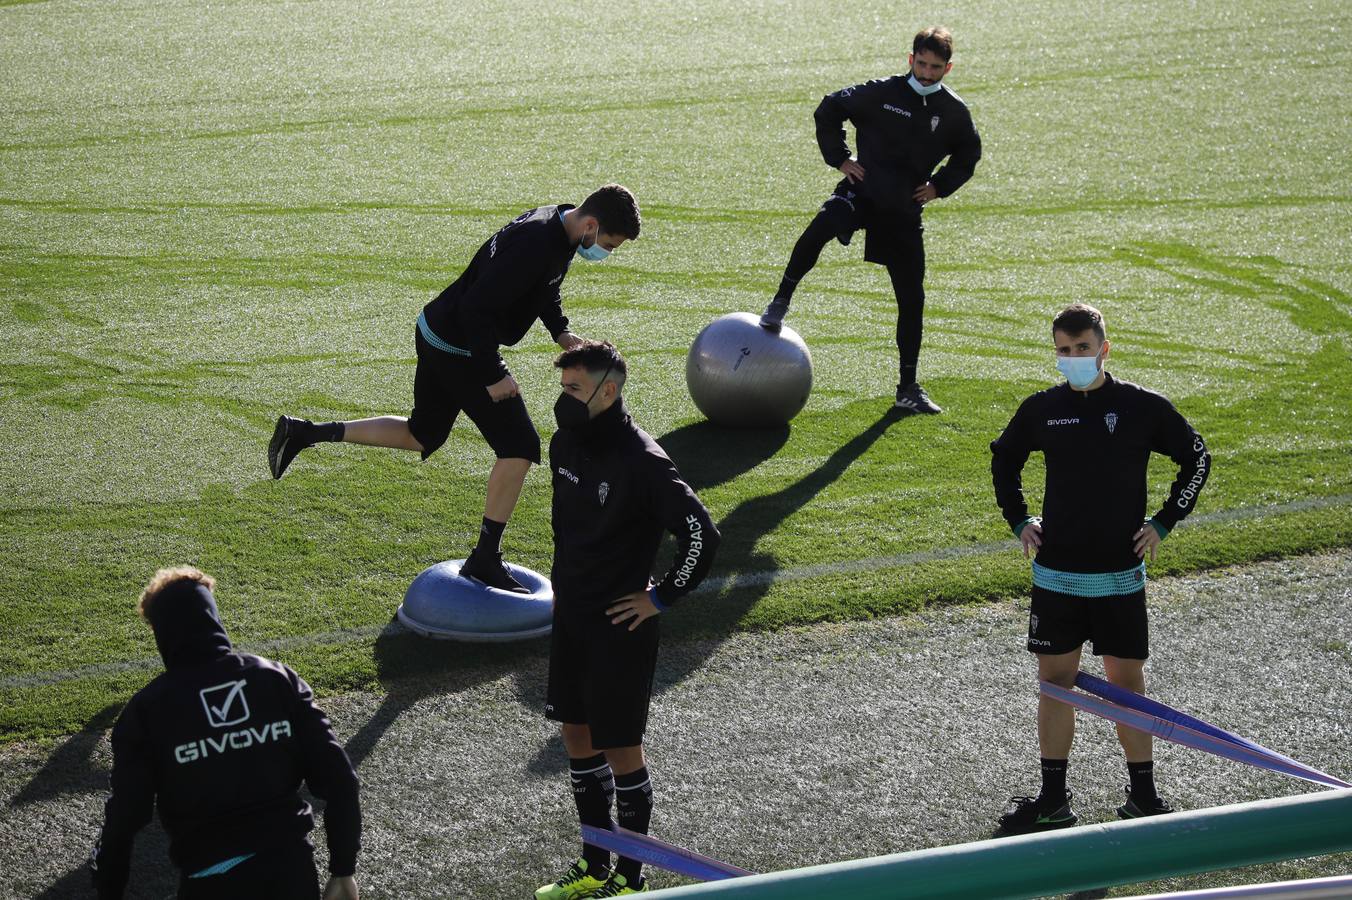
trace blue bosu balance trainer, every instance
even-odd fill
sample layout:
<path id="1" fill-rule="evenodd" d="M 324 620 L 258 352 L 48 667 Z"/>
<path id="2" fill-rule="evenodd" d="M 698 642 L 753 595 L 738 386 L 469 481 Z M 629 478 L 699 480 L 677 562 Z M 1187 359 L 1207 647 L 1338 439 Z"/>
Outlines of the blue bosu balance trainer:
<path id="1" fill-rule="evenodd" d="M 499 590 L 458 574 L 465 560 L 451 560 L 435 564 L 418 575 L 409 587 L 397 612 L 399 622 L 414 632 L 425 637 L 480 642 L 524 640 L 549 634 L 551 630 L 553 602 L 552 587 L 548 579 L 532 570 L 507 563 L 508 571 L 531 593 L 525 594 Z"/>

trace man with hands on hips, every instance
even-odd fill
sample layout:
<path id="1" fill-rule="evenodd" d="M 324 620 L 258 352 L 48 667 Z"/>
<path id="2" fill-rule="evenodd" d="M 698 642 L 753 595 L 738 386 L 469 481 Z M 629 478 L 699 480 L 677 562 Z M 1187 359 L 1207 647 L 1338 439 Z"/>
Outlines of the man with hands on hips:
<path id="1" fill-rule="evenodd" d="M 559 428 L 549 443 L 549 461 L 553 484 L 552 523 L 555 551 L 551 577 L 555 598 L 546 717 L 560 721 L 580 823 L 601 828 L 612 828 L 611 801 L 614 796 L 619 826 L 646 834 L 654 801 L 643 746 L 658 646 L 659 614 L 693 591 L 709 571 L 720 537 L 707 510 L 684 481 L 662 448 L 633 422 L 621 394 L 627 375 L 627 362 L 609 342 L 585 341 L 558 356 L 562 393 L 554 409 Z M 613 868 L 608 850 L 584 843 L 581 855 L 561 878 L 535 892 L 543 900 L 620 896 L 649 890 L 638 861 L 621 857 Z M 650 578 L 664 531 L 676 536 L 676 555 L 666 573 L 655 582 Z"/>
<path id="2" fill-rule="evenodd" d="M 1194 507 L 1210 472 L 1210 455 L 1200 435 L 1163 395 L 1114 378 L 1104 368 L 1110 349 L 1101 312 L 1091 306 L 1076 303 L 1056 315 L 1051 327 L 1058 368 L 1067 381 L 1026 398 L 1000 437 L 991 444 L 994 491 L 1003 516 L 1019 538 L 1025 555 L 1034 554 L 1027 650 L 1036 655 L 1039 679 L 1068 688 L 1073 686 L 1086 640 L 1101 658 L 1109 682 L 1144 695 L 1148 639 L 1145 558 L 1154 559 L 1160 542 Z M 1014 834 L 1065 827 L 1077 822 L 1066 783 L 1069 754 L 1074 736 L 1075 709 L 1042 695 L 1037 716 L 1043 782 L 1038 797 L 1016 796 L 998 822 L 1003 833 Z M 1116 812 L 1124 819 L 1171 812 L 1155 788 L 1151 735 L 1118 725 L 1118 736 L 1126 757 L 1129 780 L 1126 801 Z M 1152 453 L 1165 454 L 1179 467 L 1167 500 L 1146 519 L 1148 462 Z M 1030 515 L 1022 489 L 1021 472 L 1031 452 L 1044 453 L 1046 484 L 1041 517 Z"/>

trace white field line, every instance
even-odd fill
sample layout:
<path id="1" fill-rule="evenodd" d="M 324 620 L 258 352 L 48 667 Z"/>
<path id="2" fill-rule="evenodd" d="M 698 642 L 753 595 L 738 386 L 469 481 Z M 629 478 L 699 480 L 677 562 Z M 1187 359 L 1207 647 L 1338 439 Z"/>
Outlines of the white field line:
<path id="1" fill-rule="evenodd" d="M 934 549 L 903 554 L 742 573 L 706 579 L 692 595 L 715 594 L 725 589 L 764 586 L 775 583 L 865 572 L 944 560 L 1009 552 L 1017 546 L 1012 540 Z M 97 664 L 73 669 L 15 675 L 0 678 L 0 690 L 49 686 L 64 682 L 158 669 L 163 662 L 157 657 Z M 1180 523 L 1180 528 L 1223 523 L 1352 504 L 1352 493 L 1299 500 L 1257 507 L 1245 507 L 1195 515 Z M 384 633 L 404 633 L 402 626 L 392 622 L 381 625 L 373 625 L 279 638 L 250 644 L 238 649 L 262 655 L 268 655 L 302 646 L 333 644 L 370 640 Z"/>

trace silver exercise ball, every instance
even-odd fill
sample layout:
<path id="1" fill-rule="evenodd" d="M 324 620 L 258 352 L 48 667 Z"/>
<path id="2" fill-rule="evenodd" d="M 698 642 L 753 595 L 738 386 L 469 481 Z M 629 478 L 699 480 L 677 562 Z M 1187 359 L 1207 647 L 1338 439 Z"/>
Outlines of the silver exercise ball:
<path id="1" fill-rule="evenodd" d="M 761 427 L 786 424 L 803 408 L 811 391 L 813 376 L 811 356 L 808 347 L 794 330 L 784 325 L 778 335 L 759 326 L 759 317 L 748 313 L 733 313 L 714 320 L 698 334 L 687 356 L 686 374 L 688 389 L 696 406 L 711 422 L 731 426 Z"/>

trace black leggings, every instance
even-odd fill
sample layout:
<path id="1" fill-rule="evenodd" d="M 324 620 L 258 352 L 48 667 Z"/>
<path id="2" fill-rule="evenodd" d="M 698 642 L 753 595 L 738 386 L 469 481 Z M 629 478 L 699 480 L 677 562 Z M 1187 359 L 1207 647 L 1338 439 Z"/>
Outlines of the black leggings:
<path id="1" fill-rule="evenodd" d="M 896 340 L 899 352 L 899 382 L 903 388 L 915 380 L 923 329 L 925 256 L 922 230 L 918 227 L 897 229 L 888 235 L 893 259 L 886 266 L 893 287 L 898 309 Z M 833 204 L 828 203 L 808 225 L 793 248 L 778 296 L 789 298 L 797 284 L 815 266 L 825 245 L 834 238 L 845 244 L 849 243 L 854 230 L 843 230 L 841 217 L 828 208 Z"/>

